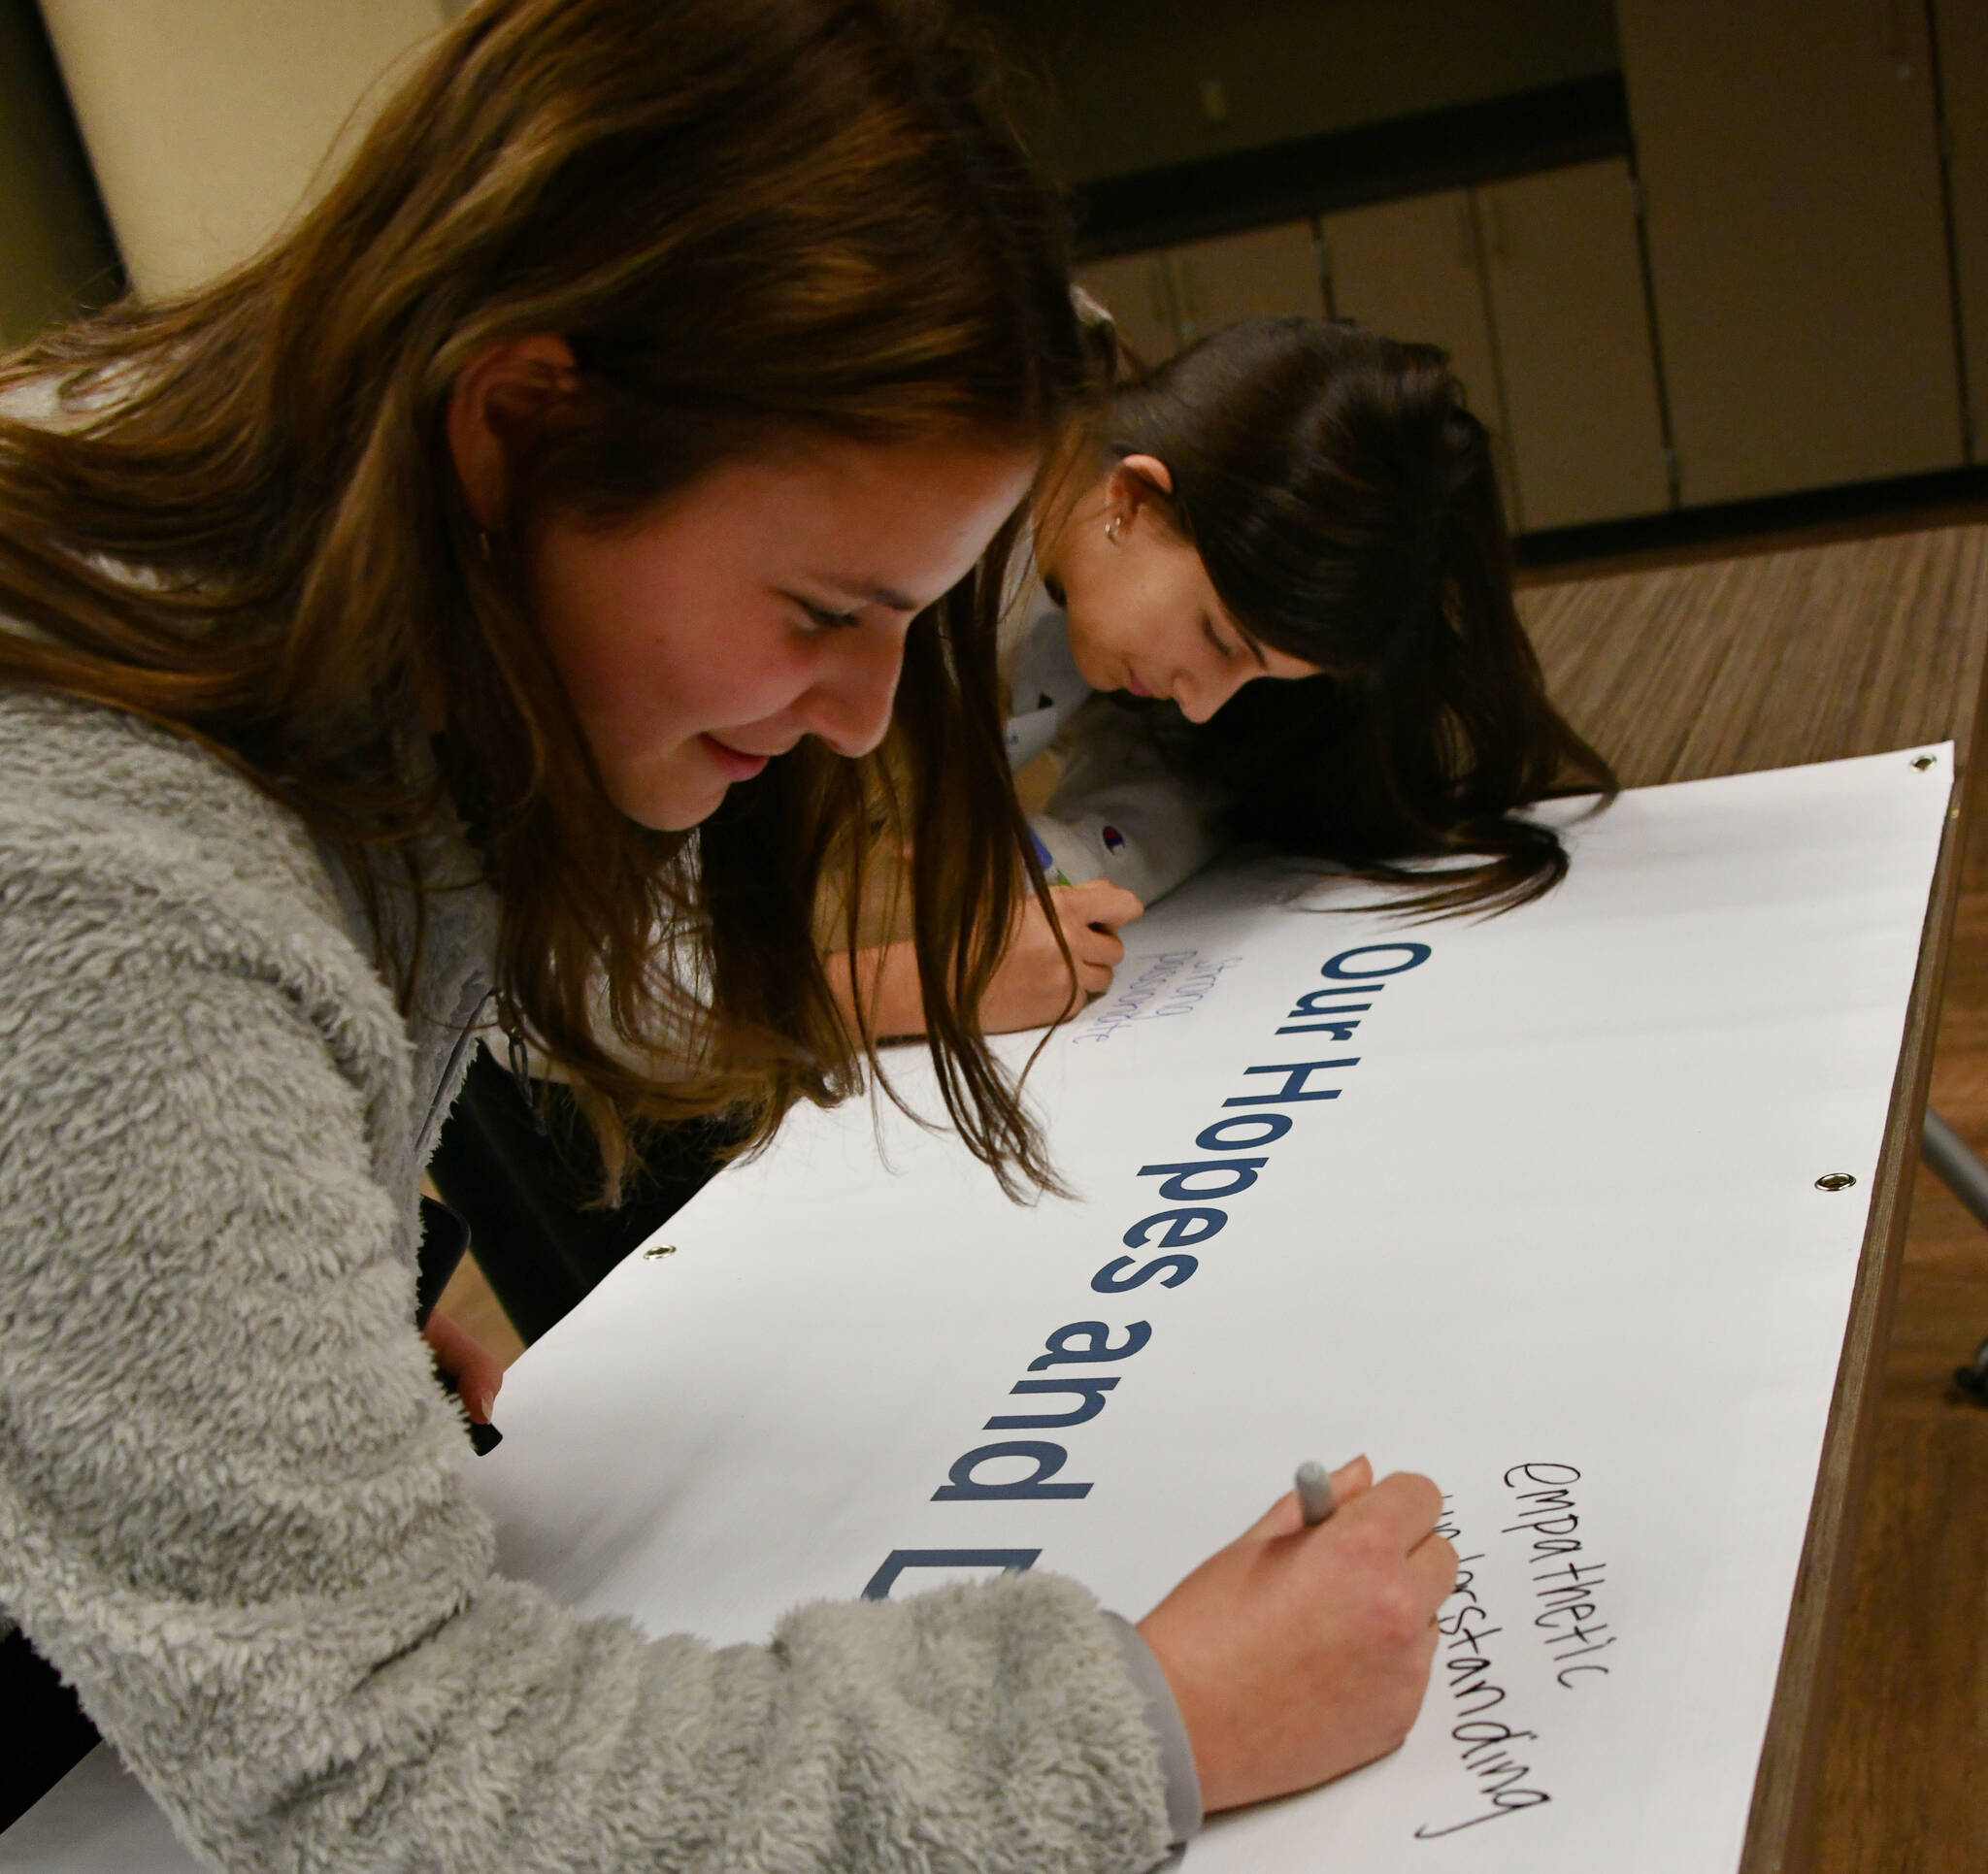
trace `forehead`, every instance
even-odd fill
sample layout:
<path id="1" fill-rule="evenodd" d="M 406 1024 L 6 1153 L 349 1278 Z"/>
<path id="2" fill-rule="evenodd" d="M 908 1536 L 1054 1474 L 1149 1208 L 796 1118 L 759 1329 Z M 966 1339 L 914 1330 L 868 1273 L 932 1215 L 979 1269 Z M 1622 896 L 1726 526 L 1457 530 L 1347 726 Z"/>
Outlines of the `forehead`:
<path id="1" fill-rule="evenodd" d="M 803 574 L 834 583 L 837 592 L 904 609 L 930 603 L 966 574 L 1000 525 L 1024 498 L 1036 466 L 1036 456 L 1024 450 L 956 437 L 876 444 L 830 438 L 796 438 L 716 464 L 636 518 L 629 531 L 712 557 L 744 573 L 778 578 Z"/>
<path id="2" fill-rule="evenodd" d="M 954 436 L 875 444 L 826 437 L 798 439 L 722 464 L 699 477 L 692 490 L 713 505 L 740 505 L 779 510 L 789 520 L 814 521 L 835 531 L 888 535 L 930 526 L 994 507 L 1004 514 L 1021 502 L 1038 462 L 1033 451 Z"/>

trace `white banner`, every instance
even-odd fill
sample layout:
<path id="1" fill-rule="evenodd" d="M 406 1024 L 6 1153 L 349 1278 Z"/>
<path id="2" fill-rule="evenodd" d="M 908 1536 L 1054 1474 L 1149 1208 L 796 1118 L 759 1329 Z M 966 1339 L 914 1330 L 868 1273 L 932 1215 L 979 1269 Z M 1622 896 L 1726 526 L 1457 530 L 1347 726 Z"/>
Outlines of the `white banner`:
<path id="1" fill-rule="evenodd" d="M 1315 1793 L 1213 1822 L 1189 1858 L 1197 1871 L 1702 1874 L 1737 1864 L 1816 1469 L 1948 795 L 1950 748 L 1633 792 L 1571 832 L 1573 873 L 1544 903 L 1493 920 L 1405 926 L 1368 909 L 1372 889 L 1263 868 L 1206 876 L 1132 928 L 1114 990 L 1050 1041 L 1028 1083 L 1075 1197 L 1014 1207 L 952 1139 L 861 1105 L 798 1115 L 771 1154 L 723 1175 L 514 1369 L 500 1402 L 506 1443 L 471 1472 L 500 1529 L 501 1564 L 579 1605 L 724 1641 L 758 1638 L 797 1599 L 914 1591 L 945 1575 L 1025 1565 L 1072 1573 L 1134 1619 L 1282 1492 L 1301 1459 L 1425 1469 L 1449 1493 L 1447 1526 L 1466 1561 L 1421 1720 L 1402 1753 Z M 0 1842 L 6 1867 L 100 1867 L 87 1843 L 118 1806 L 99 1797 L 58 1827 L 62 1790 Z M 891 1070 L 914 1106 L 936 1106 L 917 1051 L 899 1051 Z"/>

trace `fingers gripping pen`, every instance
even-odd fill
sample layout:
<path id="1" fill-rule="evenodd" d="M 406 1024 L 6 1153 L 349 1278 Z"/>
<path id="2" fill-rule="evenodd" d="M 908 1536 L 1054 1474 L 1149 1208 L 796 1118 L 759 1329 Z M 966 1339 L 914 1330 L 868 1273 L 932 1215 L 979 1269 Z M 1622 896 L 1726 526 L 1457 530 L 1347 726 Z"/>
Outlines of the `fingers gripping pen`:
<path id="1" fill-rule="evenodd" d="M 1037 861 L 1044 876 L 1045 883 L 1051 886 L 1070 886 L 1073 882 L 1056 864 L 1049 849 L 1043 839 L 1031 830 L 1029 835 Z"/>

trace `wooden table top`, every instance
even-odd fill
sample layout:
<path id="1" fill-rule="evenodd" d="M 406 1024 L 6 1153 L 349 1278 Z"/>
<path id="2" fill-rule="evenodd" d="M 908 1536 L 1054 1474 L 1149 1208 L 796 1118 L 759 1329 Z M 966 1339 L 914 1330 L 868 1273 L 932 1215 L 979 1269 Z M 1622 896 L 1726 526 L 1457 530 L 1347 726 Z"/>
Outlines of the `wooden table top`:
<path id="1" fill-rule="evenodd" d="M 1849 1534 L 1856 1521 L 1910 1193 L 1958 885 L 1964 820 L 1978 793 L 1976 746 L 1988 640 L 1988 527 L 1971 525 L 1533 587 L 1519 601 L 1559 706 L 1634 787 L 1863 755 L 1951 739 L 1956 751 L 1955 792 L 1936 874 L 1812 1510 L 1740 1866 L 1744 1874 L 1779 1874 L 1807 1864 L 1804 1831 L 1849 1574 Z"/>

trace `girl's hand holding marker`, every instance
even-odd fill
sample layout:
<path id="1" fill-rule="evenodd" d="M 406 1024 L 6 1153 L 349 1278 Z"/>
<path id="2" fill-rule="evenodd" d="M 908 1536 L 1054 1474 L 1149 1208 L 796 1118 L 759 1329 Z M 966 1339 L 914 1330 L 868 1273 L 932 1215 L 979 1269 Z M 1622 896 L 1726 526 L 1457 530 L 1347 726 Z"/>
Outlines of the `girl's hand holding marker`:
<path id="1" fill-rule="evenodd" d="M 1143 915 L 1143 905 L 1132 893 L 1100 877 L 1079 885 L 1050 883 L 1050 900 L 1055 921 L 1034 898 L 1022 906 L 1007 955 L 981 1006 L 981 1019 L 990 1034 L 1043 1026 L 1079 1010 L 1088 999 L 1106 991 L 1126 951 L 1119 928 Z M 1058 923 L 1070 950 L 1067 964 L 1057 934 Z"/>
<path id="2" fill-rule="evenodd" d="M 1139 1626 L 1173 1688 L 1192 1746 L 1206 1810 L 1211 1812 L 1312 1787 L 1393 1751 L 1404 1741 L 1421 1705 L 1438 1636 L 1434 1618 L 1455 1586 L 1457 1553 L 1434 1529 L 1441 1511 L 1441 1493 L 1427 1477 L 1397 1472 L 1375 1483 L 1370 1461 L 1361 1456 L 1324 1479 L 1334 1506 L 1325 1521 L 1310 1523 L 1298 1490 L 1284 1496 L 1252 1529 L 1187 1576 Z"/>

